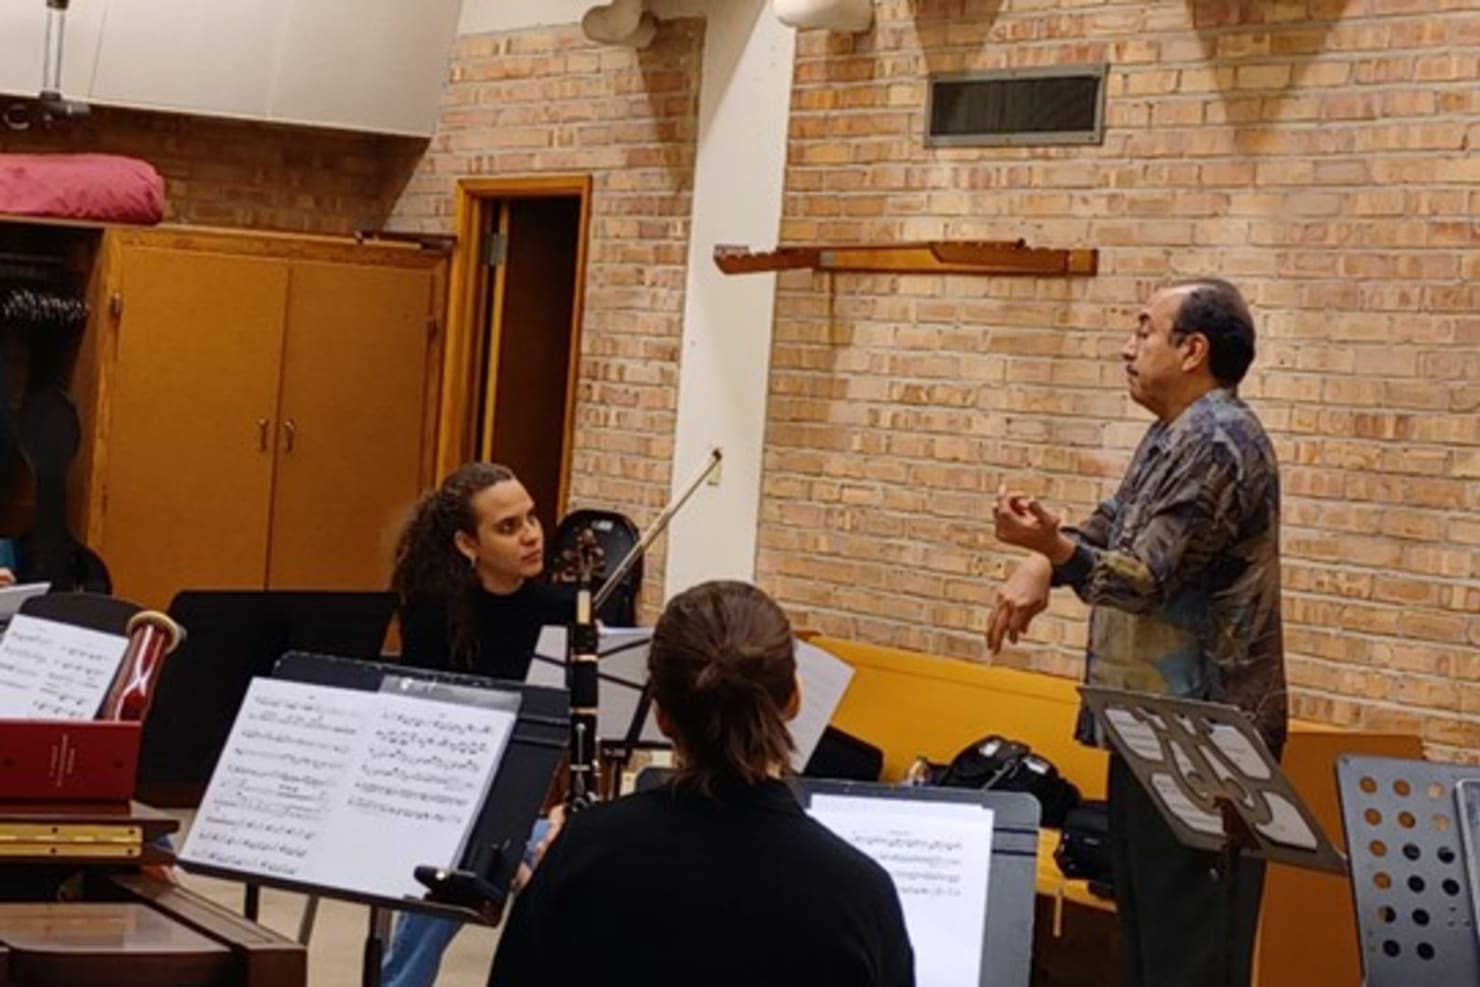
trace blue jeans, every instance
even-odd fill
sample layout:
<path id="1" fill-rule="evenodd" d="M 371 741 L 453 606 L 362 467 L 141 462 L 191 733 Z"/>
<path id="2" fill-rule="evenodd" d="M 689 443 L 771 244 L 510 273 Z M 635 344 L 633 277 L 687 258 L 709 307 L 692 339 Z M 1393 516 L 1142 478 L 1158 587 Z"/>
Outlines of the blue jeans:
<path id="1" fill-rule="evenodd" d="M 382 987 L 433 987 L 439 971 L 442 956 L 461 928 L 460 922 L 424 914 L 410 912 L 401 914 L 396 924 L 381 970 Z M 537 819 L 524 853 L 524 864 L 532 866 L 534 849 L 544 837 L 549 827 L 547 819 Z"/>

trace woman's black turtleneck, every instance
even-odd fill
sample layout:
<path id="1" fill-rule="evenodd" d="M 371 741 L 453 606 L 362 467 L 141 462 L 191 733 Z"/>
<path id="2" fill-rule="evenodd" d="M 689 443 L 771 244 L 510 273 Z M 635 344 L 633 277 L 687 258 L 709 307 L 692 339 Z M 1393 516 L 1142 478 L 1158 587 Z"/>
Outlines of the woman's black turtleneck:
<path id="1" fill-rule="evenodd" d="M 575 589 L 526 579 L 514 593 L 496 594 L 479 587 L 474 590 L 473 610 L 476 621 L 477 651 L 469 668 L 452 660 L 452 636 L 447 604 L 415 604 L 402 613 L 402 663 L 415 667 L 466 673 L 521 682 L 526 676 L 541 628 L 551 624 L 568 624 L 573 615 Z"/>

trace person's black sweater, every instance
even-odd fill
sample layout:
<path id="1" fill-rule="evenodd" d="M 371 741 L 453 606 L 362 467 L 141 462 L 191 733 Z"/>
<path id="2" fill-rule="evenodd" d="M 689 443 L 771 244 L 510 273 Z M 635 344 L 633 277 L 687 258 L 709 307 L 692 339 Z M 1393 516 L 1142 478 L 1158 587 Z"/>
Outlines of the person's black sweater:
<path id="1" fill-rule="evenodd" d="M 885 870 L 805 814 L 787 785 L 778 781 L 751 787 L 730 786 L 711 796 L 665 787 L 584 810 L 568 822 L 513 905 L 488 981 L 489 987 L 582 987 L 596 984 L 689 987 L 908 987 L 914 983 L 913 958 L 897 894 Z"/>
<path id="2" fill-rule="evenodd" d="M 526 676 L 541 628 L 551 624 L 567 625 L 574 614 L 574 589 L 527 580 L 513 593 L 501 596 L 477 587 L 474 592 L 473 609 L 477 624 L 477 651 L 470 667 L 458 665 L 452 660 L 452 639 L 447 605 L 415 604 L 402 614 L 402 663 L 419 668 L 460 672 L 521 682 Z"/>

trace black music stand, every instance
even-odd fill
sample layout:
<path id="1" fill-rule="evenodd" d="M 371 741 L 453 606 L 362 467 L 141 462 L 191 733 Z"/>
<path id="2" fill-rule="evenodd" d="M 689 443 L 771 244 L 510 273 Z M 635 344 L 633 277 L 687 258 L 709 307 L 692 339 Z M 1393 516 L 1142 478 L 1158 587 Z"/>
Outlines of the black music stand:
<path id="1" fill-rule="evenodd" d="M 152 804 L 170 807 L 193 807 L 200 801 L 252 677 L 272 675 L 274 663 L 287 651 L 298 650 L 378 660 L 396 602 L 395 594 L 388 592 L 194 590 L 176 594 L 168 613 L 187 631 L 187 638 L 165 663 L 142 737 L 139 770 L 139 795 Z"/>
<path id="2" fill-rule="evenodd" d="M 296 682 L 373 692 L 393 691 L 461 701 L 437 695 L 436 686 L 517 694 L 521 699 L 515 726 L 487 795 L 470 830 L 461 862 L 445 874 L 455 878 L 431 890 L 429 898 L 395 898 L 183 861 L 185 869 L 210 876 L 369 905 L 370 921 L 363 955 L 362 986 L 378 987 L 389 911 L 417 911 L 468 923 L 495 924 L 499 921 L 533 825 L 568 746 L 569 696 L 561 690 L 303 652 L 288 652 L 276 663 L 272 677 Z"/>
<path id="3" fill-rule="evenodd" d="M 85 628 L 122 637 L 127 636 L 127 621 L 142 609 L 138 605 L 115 597 L 92 593 L 79 592 L 75 593 L 55 593 L 31 597 L 23 602 L 17 612 L 24 615 Z"/>
<path id="4" fill-rule="evenodd" d="M 1151 798 L 1180 842 L 1187 847 L 1221 854 L 1220 876 L 1226 895 L 1225 948 L 1231 948 L 1240 857 L 1244 854 L 1314 870 L 1346 875 L 1348 865 L 1294 789 L 1258 733 L 1239 709 L 1225 705 L 1083 685 L 1079 690 L 1096 723 Z M 1224 956 L 1225 977 L 1233 977 L 1233 964 Z"/>
<path id="5" fill-rule="evenodd" d="M 1480 790 L 1480 767 L 1391 758 L 1344 755 L 1337 762 L 1338 787 L 1351 864 L 1351 878 L 1365 984 L 1369 987 L 1407 987 L 1419 984 L 1480 984 L 1480 906 L 1474 885 L 1480 866 Z"/>

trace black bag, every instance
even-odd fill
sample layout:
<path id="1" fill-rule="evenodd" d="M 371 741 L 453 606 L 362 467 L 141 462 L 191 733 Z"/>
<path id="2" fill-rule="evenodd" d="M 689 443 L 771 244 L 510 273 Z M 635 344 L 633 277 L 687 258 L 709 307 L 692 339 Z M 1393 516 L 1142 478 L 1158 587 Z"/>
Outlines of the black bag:
<path id="1" fill-rule="evenodd" d="M 1113 873 L 1109 833 L 1107 802 L 1101 801 L 1089 801 L 1068 812 L 1054 857 L 1060 869 L 1066 877 L 1091 881 L 1091 890 L 1096 890 L 1096 885 L 1111 886 Z"/>
<path id="2" fill-rule="evenodd" d="M 937 778 L 933 775 L 931 781 L 942 786 L 1022 792 L 1033 795 L 1041 805 L 1041 825 L 1056 828 L 1062 826 L 1068 812 L 1080 802 L 1080 793 L 1075 785 L 1061 777 L 1053 763 L 1034 753 L 1026 744 L 991 734 L 963 749 Z"/>

